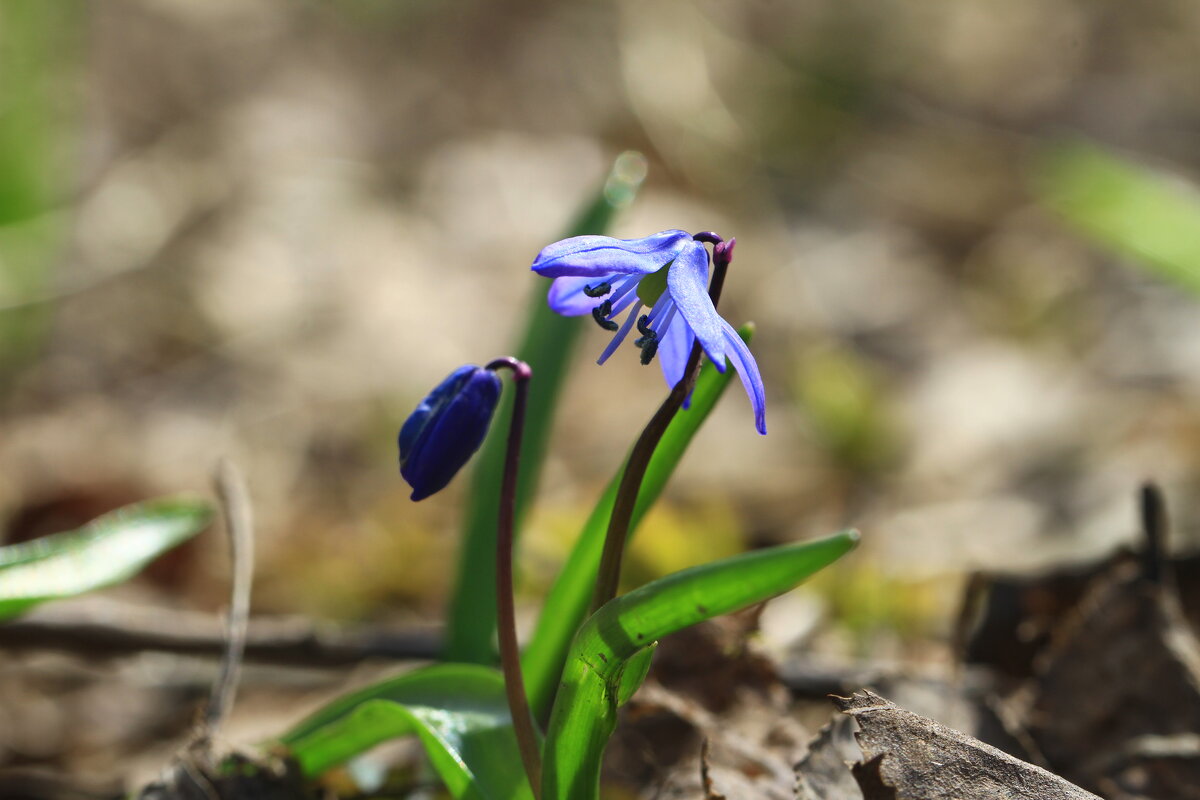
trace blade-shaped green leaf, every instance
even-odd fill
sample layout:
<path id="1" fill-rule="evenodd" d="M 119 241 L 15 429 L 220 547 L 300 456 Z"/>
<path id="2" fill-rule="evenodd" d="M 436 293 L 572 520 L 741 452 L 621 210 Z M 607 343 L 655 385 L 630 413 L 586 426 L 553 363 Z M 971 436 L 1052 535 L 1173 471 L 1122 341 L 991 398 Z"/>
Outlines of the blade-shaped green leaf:
<path id="1" fill-rule="evenodd" d="M 75 150 L 74 133 L 82 128 L 76 119 L 80 104 L 74 94 L 61 92 L 61 87 L 76 84 L 82 77 L 85 7 L 78 3 L 0 3 L 0 75 L 4 75 L 3 111 L 0 115 L 0 246 L 0 391 L 6 391 L 15 384 L 10 375 L 35 357 L 50 325 L 52 307 L 41 301 L 52 290 L 67 227 L 66 214 L 54 213 L 55 198 L 69 196 L 78 181 L 72 170 L 61 169 Z"/>
<path id="2" fill-rule="evenodd" d="M 591 513 L 574 547 L 551 589 L 534 632 L 522 656 L 522 666 L 531 708 L 538 719 L 545 719 L 549 712 L 571 641 L 586 615 L 597 573 L 608 525 L 624 466 L 622 465 Z M 722 374 L 707 362 L 698 378 L 689 409 L 681 410 L 673 419 L 651 458 L 630 523 L 630 538 L 646 513 L 660 495 L 691 441 L 727 387 L 735 372 L 729 368 Z M 749 344 L 754 330 L 752 324 L 739 329 L 740 337 Z"/>
<path id="3" fill-rule="evenodd" d="M 617 700 L 620 695 L 623 671 L 637 652 L 662 637 L 718 615 L 739 610 L 787 591 L 854 548 L 859 534 L 849 530 L 821 540 L 754 551 L 725 560 L 685 570 L 653 582 L 609 602 L 586 621 L 573 642 L 554 707 L 544 749 L 542 800 L 590 800 L 598 797 L 601 757 L 616 723 Z"/>
<path id="4" fill-rule="evenodd" d="M 619 689 L 617 695 L 617 707 L 622 706 L 629 702 L 648 676 L 657 647 L 657 642 L 636 652 L 629 660 L 621 672 Z"/>
<path id="5" fill-rule="evenodd" d="M 281 740 L 307 776 L 315 776 L 387 740 L 407 734 L 417 735 L 436 770 L 454 798 L 477 800 L 525 800 L 531 796 L 513 731 L 501 674 L 492 668 L 465 664 L 438 664 L 387 680 L 334 701 L 289 731 Z"/>
<path id="6" fill-rule="evenodd" d="M 1182 181 L 1123 160 L 1097 147 L 1081 144 L 1057 146 L 1046 151 L 1037 163 L 1035 182 L 1041 201 L 1095 241 L 1134 260 L 1162 277 L 1175 282 L 1194 292 L 1200 292 L 1200 191 Z"/>
<path id="7" fill-rule="evenodd" d="M 496 526 L 508 420 L 511 415 L 512 393 L 506 391 L 496 421 L 477 461 L 464 522 L 456 585 L 450 606 L 445 657 L 449 661 L 491 664 L 495 659 L 493 641 L 496 616 L 494 561 Z M 549 310 L 546 298 L 549 282 L 533 275 L 524 333 L 514 355 L 532 366 L 534 378 L 530 383 L 516 502 L 517 531 L 540 472 L 556 403 L 583 326 L 578 319 L 562 317 Z M 633 201 L 645 175 L 645 160 L 640 154 L 626 153 L 617 158 L 603 189 L 562 237 L 605 233 L 616 213 Z M 514 277 L 529 266 L 514 265 Z"/>
<path id="8" fill-rule="evenodd" d="M 101 517 L 80 529 L 0 548 L 0 620 L 12 617 L 41 602 L 76 595 L 128 579 L 159 555 L 204 530 L 211 522 L 212 508 L 202 500 L 166 499 L 132 505 Z"/>

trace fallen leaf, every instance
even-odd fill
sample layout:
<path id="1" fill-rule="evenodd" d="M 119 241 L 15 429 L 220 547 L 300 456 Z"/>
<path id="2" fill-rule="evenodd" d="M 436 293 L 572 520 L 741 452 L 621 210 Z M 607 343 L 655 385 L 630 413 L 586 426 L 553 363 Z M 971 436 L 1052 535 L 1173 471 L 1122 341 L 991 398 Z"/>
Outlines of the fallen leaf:
<path id="1" fill-rule="evenodd" d="M 883 785 L 894 787 L 896 800 L 1090 800 L 1098 800 L 1096 796 L 1040 768 L 1022 761 L 962 733 L 903 709 L 868 690 L 847 698 L 832 698 L 838 708 L 855 719 L 860 729 L 856 737 L 864 757 L 863 764 L 879 757 L 879 774 Z M 882 789 L 871 785 L 876 797 L 867 796 L 867 800 L 874 800 Z M 864 779 L 870 775 L 859 770 Z"/>
<path id="2" fill-rule="evenodd" d="M 751 797 L 764 800 L 792 800 L 794 777 L 792 765 L 809 733 L 790 716 L 791 698 L 769 660 L 745 642 L 745 628 L 754 618 L 739 617 L 705 624 L 661 640 L 648 680 L 622 710 L 623 719 L 606 755 L 605 782 L 613 792 L 623 789 L 660 800 L 724 796 L 733 800 Z"/>
<path id="3" fill-rule="evenodd" d="M 864 762 L 859 762 L 852 765 L 851 772 L 862 794 L 864 800 L 898 800 L 898 796 L 894 787 L 885 782 L 882 775 L 882 766 L 883 756 L 881 755 Z"/>
<path id="4" fill-rule="evenodd" d="M 850 763 L 858 760 L 861 754 L 854 739 L 854 723 L 848 716 L 838 716 L 820 730 L 817 737 L 810 743 L 808 751 L 795 768 L 796 774 L 795 800 L 855 800 L 863 795 L 849 767 Z"/>
<path id="5" fill-rule="evenodd" d="M 1175 782 L 1184 786 L 1197 771 L 1196 756 L 1164 760 L 1147 752 L 1140 757 L 1137 743 L 1149 737 L 1188 735 L 1200 730 L 1200 646 L 1184 618 L 1176 595 L 1169 584 L 1148 580 L 1140 573 L 1123 575 L 1095 589 L 1081 604 L 1075 616 L 1062 627 L 1041 661 L 1028 693 L 1032 698 L 1024 715 L 1031 736 L 1055 770 L 1079 783 L 1112 793 L 1112 798 L 1168 797 L 1174 800 L 1181 795 L 1142 793 L 1140 774 L 1153 766 L 1159 782 L 1172 782 L 1164 774 L 1174 768 L 1183 772 Z"/>

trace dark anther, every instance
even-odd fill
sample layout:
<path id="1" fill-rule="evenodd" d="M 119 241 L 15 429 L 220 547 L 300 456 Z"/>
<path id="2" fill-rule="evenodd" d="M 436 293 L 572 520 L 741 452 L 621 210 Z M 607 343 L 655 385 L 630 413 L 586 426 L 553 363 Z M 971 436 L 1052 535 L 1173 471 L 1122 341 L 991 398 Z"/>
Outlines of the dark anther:
<path id="1" fill-rule="evenodd" d="M 699 232 L 693 236 L 693 240 L 695 241 L 707 243 L 715 245 L 724 241 L 723 237 L 711 231 Z"/>
<path id="2" fill-rule="evenodd" d="M 642 350 L 640 358 L 642 364 L 647 365 L 651 363 L 657 351 L 659 343 L 657 338 L 653 338 L 647 337 L 642 345 Z"/>
<path id="3" fill-rule="evenodd" d="M 605 330 L 614 331 L 618 330 L 619 326 L 616 322 L 606 319 L 612 310 L 612 304 L 611 300 L 608 300 L 592 310 L 592 315 L 597 324 Z"/>
<path id="4" fill-rule="evenodd" d="M 597 286 L 586 285 L 583 287 L 583 291 L 586 296 L 593 298 L 601 297 L 609 293 L 612 288 L 610 283 L 606 282 L 603 282 Z"/>
<path id="5" fill-rule="evenodd" d="M 644 336 L 652 336 L 653 332 L 649 326 L 649 319 L 648 315 L 641 315 L 637 321 L 637 330 Z"/>
<path id="6" fill-rule="evenodd" d="M 658 334 L 649 327 L 649 320 L 646 315 L 642 315 L 638 320 L 637 325 L 639 332 L 645 334 L 634 342 L 634 345 L 642 349 L 641 359 L 643 364 L 648 364 L 653 357 L 657 349 L 659 343 Z"/>

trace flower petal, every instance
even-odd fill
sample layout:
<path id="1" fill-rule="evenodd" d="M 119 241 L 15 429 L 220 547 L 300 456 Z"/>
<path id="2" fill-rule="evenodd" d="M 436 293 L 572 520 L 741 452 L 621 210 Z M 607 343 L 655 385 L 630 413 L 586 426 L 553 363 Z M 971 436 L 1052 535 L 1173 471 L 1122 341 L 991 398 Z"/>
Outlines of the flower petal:
<path id="1" fill-rule="evenodd" d="M 642 238 L 625 240 L 602 236 L 591 235 L 568 238 L 552 244 L 543 249 L 534 260 L 532 270 L 548 277 L 574 276 L 599 277 L 615 274 L 648 274 L 656 271 L 669 262 L 692 241 L 690 234 L 680 230 L 670 230 Z"/>
<path id="2" fill-rule="evenodd" d="M 431 400 L 446 387 L 451 379 L 461 376 L 464 370 L 470 370 L 470 374 L 453 386 L 453 396 L 441 395 L 438 403 L 427 409 L 424 401 L 413 416 L 422 415 L 422 427 L 413 438 L 408 421 L 400 433 L 401 444 L 408 443 L 408 452 L 401 457 L 401 475 L 413 487 L 412 500 L 419 501 L 444 488 L 483 442 L 500 396 L 501 384 L 499 377 L 492 371 L 474 366 L 457 370 L 425 400 Z"/>
<path id="3" fill-rule="evenodd" d="M 672 388 L 683 378 L 686 365 L 695 337 L 682 320 L 675 320 L 660 337 L 657 354 L 667 386 Z"/>
<path id="4" fill-rule="evenodd" d="M 761 434 L 766 434 L 765 415 L 765 389 L 759 369 L 753 356 L 745 343 L 729 323 L 722 320 L 723 334 L 728 347 L 727 356 L 738 374 L 754 409 L 756 430 Z"/>
<path id="5" fill-rule="evenodd" d="M 587 285 L 598 286 L 606 280 L 610 282 L 620 276 L 610 276 L 605 278 L 587 277 L 571 277 L 566 276 L 553 279 L 548 295 L 548 304 L 553 311 L 564 316 L 576 316 L 588 314 L 603 302 L 606 297 L 590 297 L 582 291 Z"/>
<path id="6" fill-rule="evenodd" d="M 456 369 L 449 375 L 422 400 L 404 423 L 398 435 L 398 441 L 401 465 L 406 463 L 429 424 L 433 419 L 451 400 L 461 387 L 479 367 L 475 365 L 466 365 Z"/>
<path id="7" fill-rule="evenodd" d="M 668 290 L 688 325 L 699 340 L 713 364 L 724 365 L 725 344 L 721 326 L 725 323 L 717 312 L 707 292 L 708 268 L 708 254 L 703 244 L 691 241 L 676 258 L 667 275 Z"/>
<path id="8" fill-rule="evenodd" d="M 598 359 L 596 364 L 603 365 L 626 338 L 635 323 L 636 319 L 642 308 L 642 304 L 638 302 L 627 316 L 624 322 L 612 338 Z"/>
<path id="9" fill-rule="evenodd" d="M 610 297 L 613 303 L 613 309 L 609 316 L 610 319 L 635 302 L 641 307 L 641 302 L 636 291 L 640 275 L 625 277 L 625 282 L 614 289 Z"/>

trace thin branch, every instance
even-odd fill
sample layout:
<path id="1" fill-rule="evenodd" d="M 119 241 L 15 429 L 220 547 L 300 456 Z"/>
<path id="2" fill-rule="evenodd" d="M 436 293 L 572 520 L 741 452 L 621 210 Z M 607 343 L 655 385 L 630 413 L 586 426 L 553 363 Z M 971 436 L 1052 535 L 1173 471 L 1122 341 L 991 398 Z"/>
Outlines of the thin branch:
<path id="1" fill-rule="evenodd" d="M 233 703 L 247 638 L 254 564 L 254 540 L 252 511 L 244 479 L 237 467 L 230 460 L 221 460 L 215 478 L 216 490 L 222 506 L 228 540 L 231 565 L 231 585 L 230 604 L 226 618 L 226 645 L 217 679 L 213 685 L 205 716 L 205 728 L 208 736 L 214 736 Z"/>
<path id="2" fill-rule="evenodd" d="M 1139 494 L 1139 508 L 1143 538 L 1143 548 L 1141 552 L 1142 575 L 1145 580 L 1151 583 L 1161 583 L 1163 579 L 1163 567 L 1167 547 L 1168 521 L 1165 501 L 1161 489 L 1152 482 L 1146 482 L 1141 488 Z"/>
<path id="3" fill-rule="evenodd" d="M 210 615 L 197 612 L 152 608 L 90 598 L 86 601 L 48 605 L 21 618 L 0 625 L 0 647 L 10 650 L 50 649 L 94 657 L 117 657 L 145 651 L 151 651 L 216 658 L 225 652 L 226 639 L 222 625 Z M 347 627 L 317 624 L 299 617 L 269 617 L 253 620 L 248 627 L 245 654 L 245 661 L 317 668 L 335 668 L 353 665 L 368 659 L 409 660 L 434 660 L 441 651 L 441 636 L 436 630 L 396 631 L 380 627 Z"/>

